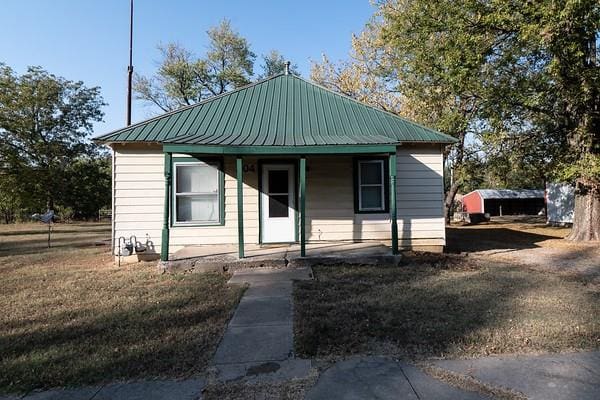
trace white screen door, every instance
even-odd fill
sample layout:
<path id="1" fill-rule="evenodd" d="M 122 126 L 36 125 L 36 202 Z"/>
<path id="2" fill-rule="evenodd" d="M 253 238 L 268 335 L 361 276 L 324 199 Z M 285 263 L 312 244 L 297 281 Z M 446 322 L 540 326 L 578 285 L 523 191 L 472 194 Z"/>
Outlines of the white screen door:
<path id="1" fill-rule="evenodd" d="M 261 234 L 263 243 L 295 242 L 295 207 L 294 164 L 268 164 L 263 166 L 262 173 L 261 204 Z"/>

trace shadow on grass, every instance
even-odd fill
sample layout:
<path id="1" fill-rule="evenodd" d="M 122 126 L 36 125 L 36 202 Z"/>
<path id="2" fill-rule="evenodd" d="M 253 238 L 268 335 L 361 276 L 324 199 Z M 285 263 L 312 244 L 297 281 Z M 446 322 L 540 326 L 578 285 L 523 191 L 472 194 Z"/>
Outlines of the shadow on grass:
<path id="1" fill-rule="evenodd" d="M 52 237 L 51 242 L 51 247 L 47 248 L 47 239 L 45 238 L 0 242 L 0 257 L 11 256 L 35 254 L 42 252 L 52 253 L 52 252 L 90 247 L 95 247 L 110 246 L 110 235 L 108 237 L 80 232 L 79 236 L 63 236 L 57 235 Z M 103 242 L 100 245 L 96 243 Z"/>
<path id="2" fill-rule="evenodd" d="M 557 277 L 546 278 L 541 273 L 506 267 L 480 270 L 466 266 L 449 271 L 445 267 L 435 268 L 425 265 L 408 265 L 400 268 L 380 267 L 321 266 L 315 269 L 316 280 L 295 283 L 295 310 L 296 352 L 305 357 L 322 357 L 374 352 L 392 353 L 412 358 L 480 355 L 540 351 L 555 351 L 566 348 L 592 348 L 599 345 L 600 327 L 597 321 L 598 311 L 598 293 L 578 292 L 575 284 L 566 291 L 563 284 L 556 284 Z M 569 306 L 536 303 L 548 291 L 554 291 L 559 300 L 566 295 L 572 295 Z M 569 331 L 570 327 L 577 325 L 585 326 L 587 334 Z M 521 303 L 530 295 L 533 303 L 529 309 Z"/>
<path id="3" fill-rule="evenodd" d="M 523 249 L 540 247 L 537 243 L 551 239 L 556 239 L 556 237 L 506 228 L 487 227 L 483 229 L 474 227 L 446 227 L 447 252 L 466 252 L 493 250 L 512 249 Z"/>
<path id="4" fill-rule="evenodd" d="M 96 227 L 85 227 L 85 230 L 81 229 L 74 229 L 54 228 L 52 232 L 54 234 L 88 234 L 101 233 L 110 234 L 110 226 L 100 226 Z M 47 226 L 43 226 L 38 229 L 22 230 L 0 231 L 0 237 L 5 237 L 25 235 L 47 235 L 48 231 Z"/>
<path id="5" fill-rule="evenodd" d="M 24 391 L 37 388 L 86 385 L 118 380 L 166 376 L 171 377 L 185 376 L 201 372 L 206 368 L 227 323 L 241 295 L 242 289 L 227 288 L 225 277 L 220 275 L 207 275 L 189 278 L 179 283 L 174 277 L 173 289 L 145 296 L 141 293 L 135 293 L 137 306 L 115 303 L 109 308 L 88 308 L 74 307 L 68 311 L 52 312 L 33 318 L 10 320 L 0 328 L 0 371 L 0 390 L 7 392 Z M 106 296 L 133 295 L 112 290 L 106 290 Z"/>

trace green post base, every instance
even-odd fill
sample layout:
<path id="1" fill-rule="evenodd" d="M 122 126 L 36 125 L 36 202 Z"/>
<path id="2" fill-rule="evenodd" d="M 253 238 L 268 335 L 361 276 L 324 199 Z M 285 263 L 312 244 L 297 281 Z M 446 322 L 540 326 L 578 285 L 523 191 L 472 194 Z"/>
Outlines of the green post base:
<path id="1" fill-rule="evenodd" d="M 162 231 L 161 249 L 160 258 L 161 261 L 168 261 L 169 245 L 169 229 L 167 228 L 163 228 Z"/>

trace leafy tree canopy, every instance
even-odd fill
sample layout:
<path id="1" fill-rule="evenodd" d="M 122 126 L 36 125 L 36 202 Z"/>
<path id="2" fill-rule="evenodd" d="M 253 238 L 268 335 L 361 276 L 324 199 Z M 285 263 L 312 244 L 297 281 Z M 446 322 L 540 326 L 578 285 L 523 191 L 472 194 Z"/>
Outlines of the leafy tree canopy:
<path id="1" fill-rule="evenodd" d="M 53 75 L 38 67 L 29 67 L 25 73 L 20 75 L 4 64 L 0 64 L 0 186 L 12 188 L 3 195 L 3 203 L 39 211 L 44 207 L 54 208 L 55 202 L 64 200 L 64 195 L 69 179 L 69 170 L 77 160 L 96 157 L 99 151 L 88 139 L 94 121 L 101 121 L 103 115 L 101 108 L 104 104 L 98 87 L 87 88 L 82 82 L 68 80 Z"/>
<path id="2" fill-rule="evenodd" d="M 162 56 L 156 74 L 150 77 L 136 74 L 134 81 L 134 88 L 137 98 L 157 107 L 163 111 L 170 111 L 251 83 L 254 78 L 254 65 L 256 57 L 247 40 L 234 30 L 228 20 L 223 20 L 220 24 L 208 30 L 209 46 L 203 57 L 197 57 L 176 42 L 157 46 Z M 278 52 L 274 50 L 263 56 L 262 72 L 257 78 L 263 78 L 283 71 L 285 66 L 285 58 Z M 292 66 L 291 73 L 297 73 L 296 66 Z"/>

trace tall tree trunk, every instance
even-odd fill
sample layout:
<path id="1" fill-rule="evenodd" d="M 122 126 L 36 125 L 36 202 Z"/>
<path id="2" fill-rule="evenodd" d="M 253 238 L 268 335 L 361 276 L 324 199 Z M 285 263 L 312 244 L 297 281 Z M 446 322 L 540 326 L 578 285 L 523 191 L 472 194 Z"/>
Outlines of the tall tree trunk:
<path id="1" fill-rule="evenodd" d="M 452 216 L 452 207 L 454 200 L 459 188 L 459 185 L 455 180 L 451 185 L 446 195 L 444 204 L 445 212 L 446 223 L 450 224 Z"/>
<path id="2" fill-rule="evenodd" d="M 600 178 L 596 175 L 591 177 L 578 179 L 576 183 L 574 217 L 572 230 L 566 239 L 576 241 L 600 241 Z M 585 152 L 596 156 L 600 155 L 600 96 L 597 83 L 589 78 L 590 74 L 585 74 L 582 82 L 588 97 L 586 104 L 586 111 L 581 121 L 581 131 L 586 133 L 583 140 L 587 144 Z M 592 70 L 599 68 L 597 57 L 596 42 L 596 32 L 593 32 L 582 47 L 586 56 L 584 62 L 584 68 Z"/>
<path id="3" fill-rule="evenodd" d="M 575 203 L 573 227 L 571 232 L 567 237 L 568 240 L 577 241 L 600 241 L 600 182 L 594 182 L 587 180 L 578 180 L 575 192 Z"/>
<path id="4" fill-rule="evenodd" d="M 460 186 L 459 182 L 460 176 L 460 172 L 464 158 L 464 147 L 466 134 L 467 133 L 463 132 L 458 135 L 459 142 L 456 145 L 456 155 L 454 162 L 452 166 L 454 178 L 448 191 L 445 198 L 444 205 L 444 213 L 447 225 L 451 222 L 452 205 L 453 205 L 455 197 L 458 191 Z"/>

